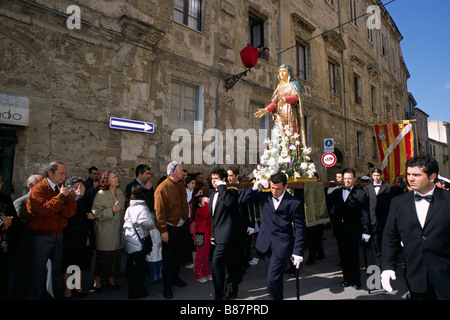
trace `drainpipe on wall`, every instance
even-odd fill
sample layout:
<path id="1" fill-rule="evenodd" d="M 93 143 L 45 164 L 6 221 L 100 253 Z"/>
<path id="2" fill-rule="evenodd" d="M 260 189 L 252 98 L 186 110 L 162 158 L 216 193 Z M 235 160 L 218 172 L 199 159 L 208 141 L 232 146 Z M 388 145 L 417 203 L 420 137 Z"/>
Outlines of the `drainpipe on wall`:
<path id="1" fill-rule="evenodd" d="M 281 27 L 281 0 L 278 0 L 278 46 L 279 50 L 282 50 L 282 42 L 281 38 L 282 34 Z M 281 57 L 281 53 L 278 53 L 277 58 L 277 67 L 281 65 L 282 63 Z"/>
<path id="2" fill-rule="evenodd" d="M 347 96 L 346 77 L 345 66 L 344 51 L 342 51 L 341 56 L 342 72 L 343 84 L 344 116 L 345 126 L 344 130 L 345 134 L 345 149 L 347 155 L 349 151 L 348 142 L 348 125 L 347 104 Z M 343 27 L 341 24 L 341 0 L 338 0 L 338 9 L 339 29 L 339 33 L 342 38 L 343 34 Z M 346 160 L 347 166 L 348 164 L 348 157 Z"/>
<path id="3" fill-rule="evenodd" d="M 215 140 L 214 143 L 215 147 L 214 152 L 215 150 L 214 161 L 214 168 L 218 167 L 217 166 L 218 158 L 217 160 L 218 148 L 218 137 L 217 135 L 219 131 L 219 85 L 221 81 L 220 77 L 219 79 L 216 88 L 215 110 L 215 126 L 214 126 L 216 130 Z"/>

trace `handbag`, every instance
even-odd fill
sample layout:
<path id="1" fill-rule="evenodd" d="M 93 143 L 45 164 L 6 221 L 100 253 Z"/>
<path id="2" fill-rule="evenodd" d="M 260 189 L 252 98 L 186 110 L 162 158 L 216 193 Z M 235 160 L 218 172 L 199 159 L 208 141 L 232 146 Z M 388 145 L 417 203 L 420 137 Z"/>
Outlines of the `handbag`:
<path id="1" fill-rule="evenodd" d="M 194 246 L 203 246 L 204 244 L 205 236 L 205 232 L 199 232 L 195 232 L 194 237 L 194 241 L 193 239 Z M 205 224 L 205 231 L 206 231 L 207 224 L 206 226 Z"/>
<path id="2" fill-rule="evenodd" d="M 205 233 L 203 232 L 196 232 L 194 236 L 194 241 L 193 239 L 194 245 L 195 246 L 202 246 L 204 245 L 204 241 Z"/>
<path id="3" fill-rule="evenodd" d="M 153 243 L 152 242 L 151 236 L 149 235 L 143 238 L 142 239 L 133 224 L 132 226 L 142 246 L 142 249 L 146 255 L 152 252 Z"/>

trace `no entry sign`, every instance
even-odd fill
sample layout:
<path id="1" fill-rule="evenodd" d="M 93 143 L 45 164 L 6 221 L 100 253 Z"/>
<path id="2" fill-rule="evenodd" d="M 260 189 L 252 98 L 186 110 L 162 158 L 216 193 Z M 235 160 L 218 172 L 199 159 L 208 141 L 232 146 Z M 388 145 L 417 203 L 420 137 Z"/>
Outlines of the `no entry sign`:
<path id="1" fill-rule="evenodd" d="M 323 155 L 321 160 L 323 165 L 327 167 L 331 167 L 335 165 L 337 161 L 337 158 L 335 154 L 330 152 L 328 153 L 326 153 Z"/>

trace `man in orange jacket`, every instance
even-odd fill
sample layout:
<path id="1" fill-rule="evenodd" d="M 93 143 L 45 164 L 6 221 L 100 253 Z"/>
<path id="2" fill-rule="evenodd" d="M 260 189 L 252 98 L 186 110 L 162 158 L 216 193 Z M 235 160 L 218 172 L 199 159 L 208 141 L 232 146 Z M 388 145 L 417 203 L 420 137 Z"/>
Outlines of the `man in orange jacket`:
<path id="1" fill-rule="evenodd" d="M 52 290 L 54 297 L 62 296 L 63 288 L 61 268 L 63 241 L 63 231 L 68 223 L 67 219 L 75 215 L 77 206 L 76 200 L 71 195 L 68 187 L 63 184 L 66 177 L 66 168 L 62 163 L 56 162 L 52 162 L 47 167 L 44 174 L 45 178 L 42 182 L 38 183 L 31 191 L 27 203 L 27 210 L 30 216 L 29 228 L 32 234 L 31 241 L 31 264 L 32 276 L 30 280 L 28 297 L 31 299 L 43 299 L 45 294 L 45 290 L 47 275 L 47 262 L 49 258 L 52 266 L 52 282 L 53 286 Z"/>

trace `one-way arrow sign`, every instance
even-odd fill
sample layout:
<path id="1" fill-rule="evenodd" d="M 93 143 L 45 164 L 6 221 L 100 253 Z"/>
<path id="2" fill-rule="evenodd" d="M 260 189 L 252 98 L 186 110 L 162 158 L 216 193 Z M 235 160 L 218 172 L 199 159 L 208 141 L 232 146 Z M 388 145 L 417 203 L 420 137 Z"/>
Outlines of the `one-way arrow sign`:
<path id="1" fill-rule="evenodd" d="M 110 117 L 109 127 L 113 129 L 125 130 L 132 131 L 150 133 L 154 133 L 154 124 L 152 123 L 140 121 L 125 119 L 113 117 Z"/>

